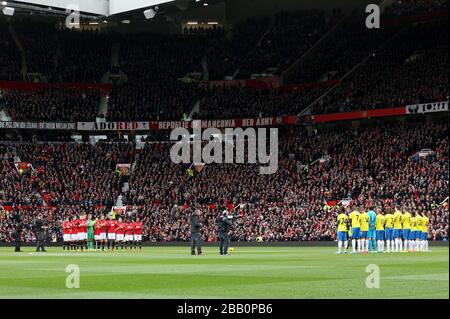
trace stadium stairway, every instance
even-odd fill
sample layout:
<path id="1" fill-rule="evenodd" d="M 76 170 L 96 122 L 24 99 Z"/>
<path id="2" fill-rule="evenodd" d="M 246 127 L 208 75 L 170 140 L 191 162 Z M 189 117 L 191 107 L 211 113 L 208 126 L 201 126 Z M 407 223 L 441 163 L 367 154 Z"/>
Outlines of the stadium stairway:
<path id="1" fill-rule="evenodd" d="M 102 114 L 106 116 L 108 109 L 108 98 L 106 96 L 102 96 L 100 99 L 100 101 L 97 112 L 98 114 Z"/>
<path id="2" fill-rule="evenodd" d="M 21 55 L 21 60 L 22 64 L 21 73 L 22 79 L 25 80 L 28 72 L 28 69 L 26 59 L 26 54 L 23 46 L 12 24 L 8 24 L 8 30 Z"/>
<path id="3" fill-rule="evenodd" d="M 62 52 L 61 47 L 58 46 L 55 53 L 53 57 L 53 66 L 55 71 L 58 70 L 59 66 L 60 58 L 61 60 Z M 60 62 L 64 63 L 63 61 Z"/>
<path id="4" fill-rule="evenodd" d="M 8 115 L 5 110 L 2 109 L 1 104 L 0 106 L 0 121 L 7 122 L 11 121 L 11 117 L 9 116 Z"/>
<path id="5" fill-rule="evenodd" d="M 280 78 L 281 84 L 285 84 L 289 83 L 292 78 L 296 73 L 301 66 L 305 59 L 306 59 L 317 50 L 319 49 L 321 44 L 329 39 L 344 25 L 347 20 L 351 18 L 352 14 L 351 12 L 342 17 L 340 21 L 326 33 L 310 48 L 305 52 L 290 66 L 281 74 Z"/>
<path id="6" fill-rule="evenodd" d="M 115 205 L 116 206 L 121 207 L 123 206 L 123 202 L 122 200 L 123 196 L 121 195 L 120 194 L 117 198 Z"/>
<path id="7" fill-rule="evenodd" d="M 268 25 L 266 30 L 262 33 L 258 40 L 255 44 L 253 49 L 248 51 L 247 55 L 240 61 L 245 61 L 245 60 L 250 58 L 254 54 L 254 50 L 261 46 L 262 43 L 265 38 L 270 32 L 274 26 L 275 21 L 273 16 L 270 17 L 269 25 Z M 232 80 L 236 79 L 239 75 L 241 71 L 241 67 L 239 65 L 238 67 L 233 73 L 230 78 L 226 79 Z"/>
<path id="8" fill-rule="evenodd" d="M 113 44 L 111 50 L 111 67 L 115 67 L 115 66 L 119 65 L 120 49 L 120 44 L 121 43 L 117 42 Z"/>
<path id="9" fill-rule="evenodd" d="M 192 119 L 194 114 L 199 114 L 200 112 L 200 108 L 201 100 L 198 100 L 195 104 L 194 106 L 188 115 L 188 119 Z"/>

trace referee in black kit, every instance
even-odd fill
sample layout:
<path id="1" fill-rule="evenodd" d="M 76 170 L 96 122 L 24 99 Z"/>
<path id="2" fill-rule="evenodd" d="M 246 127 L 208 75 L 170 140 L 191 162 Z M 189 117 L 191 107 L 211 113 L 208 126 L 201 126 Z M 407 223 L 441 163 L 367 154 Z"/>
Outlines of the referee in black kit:
<path id="1" fill-rule="evenodd" d="M 13 221 L 14 225 L 14 238 L 15 248 L 15 252 L 21 252 L 21 235 L 23 228 L 23 222 L 21 217 L 19 213 L 17 213 L 14 209 L 11 219 Z"/>
<path id="2" fill-rule="evenodd" d="M 41 252 L 46 252 L 45 248 L 44 247 L 45 235 L 45 231 L 47 227 L 44 220 L 43 221 L 42 216 L 40 213 L 34 223 L 33 227 L 35 231 L 37 243 L 36 250 L 36 252 L 43 251 Z"/>
<path id="3" fill-rule="evenodd" d="M 219 233 L 220 249 L 220 255 L 224 255 L 227 256 L 228 254 L 228 249 L 230 241 L 228 233 L 232 226 L 232 223 L 228 215 L 228 211 L 224 209 L 221 216 L 217 218 L 216 222 L 218 226 Z"/>
<path id="4" fill-rule="evenodd" d="M 196 253 L 195 249 L 197 248 L 197 251 L 198 255 L 202 255 L 202 244 L 201 233 L 201 229 L 203 225 L 200 220 L 200 210 L 196 209 L 190 218 L 191 228 L 191 255 L 195 255 Z"/>

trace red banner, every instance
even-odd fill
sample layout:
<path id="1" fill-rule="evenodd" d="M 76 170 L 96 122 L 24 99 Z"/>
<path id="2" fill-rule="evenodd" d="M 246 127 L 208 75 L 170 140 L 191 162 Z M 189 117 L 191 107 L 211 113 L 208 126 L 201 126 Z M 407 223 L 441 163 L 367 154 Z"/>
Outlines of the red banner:
<path id="1" fill-rule="evenodd" d="M 227 87 L 238 86 L 249 88 L 260 89 L 269 89 L 280 88 L 281 85 L 279 77 L 272 77 L 270 78 L 253 79 L 239 80 L 232 80 L 210 81 L 206 81 L 198 83 L 202 87 L 210 86 L 209 87 L 219 86 L 223 87 L 223 86 Z"/>
<path id="2" fill-rule="evenodd" d="M 330 87 L 338 84 L 341 82 L 338 80 L 330 80 L 328 81 L 316 82 L 297 84 L 292 84 L 281 87 L 282 92 L 283 91 L 301 91 L 309 89 L 317 88 Z"/>
<path id="3" fill-rule="evenodd" d="M 314 115 L 310 116 L 311 120 L 315 123 L 336 122 L 336 121 L 353 120 L 364 119 L 382 117 L 397 116 L 406 115 L 406 108 L 404 107 L 390 108 L 371 110 L 357 111 L 353 112 L 337 113 L 328 114 Z"/>

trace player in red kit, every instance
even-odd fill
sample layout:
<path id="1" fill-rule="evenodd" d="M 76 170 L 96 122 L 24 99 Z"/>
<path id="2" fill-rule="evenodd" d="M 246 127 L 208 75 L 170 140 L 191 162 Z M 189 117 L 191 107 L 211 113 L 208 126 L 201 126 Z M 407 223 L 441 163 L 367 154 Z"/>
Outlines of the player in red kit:
<path id="1" fill-rule="evenodd" d="M 75 221 L 77 237 L 76 245 L 76 249 L 80 249 L 83 250 L 83 239 L 84 235 L 82 233 L 82 223 L 81 216 L 79 216 Z"/>
<path id="2" fill-rule="evenodd" d="M 114 249 L 116 245 L 116 230 L 118 223 L 115 219 L 111 216 L 109 221 L 107 221 L 107 229 L 108 233 L 107 235 L 108 241 L 107 248 L 113 250 L 115 250 Z"/>
<path id="3" fill-rule="evenodd" d="M 72 250 L 76 250 L 77 249 L 78 239 L 78 228 L 76 215 L 72 217 L 71 226 L 71 240 Z"/>
<path id="4" fill-rule="evenodd" d="M 139 217 L 136 217 L 136 221 L 133 224 L 134 242 L 134 248 L 137 249 L 138 244 L 139 246 L 140 251 L 142 248 L 142 237 L 143 223 L 141 222 Z"/>
<path id="5" fill-rule="evenodd" d="M 72 227 L 71 222 L 67 219 L 66 218 L 62 226 L 63 230 L 63 250 L 70 250 L 71 238 L 71 231 Z"/>
<path id="6" fill-rule="evenodd" d="M 101 239 L 100 236 L 102 227 L 101 222 L 102 222 L 98 217 L 95 219 L 94 226 L 94 240 L 95 244 L 94 249 L 98 251 L 101 243 Z"/>
<path id="7" fill-rule="evenodd" d="M 87 245 L 87 241 L 88 223 L 85 215 L 81 215 L 79 221 L 78 225 L 79 229 L 79 234 L 81 251 L 84 248 L 88 249 Z"/>
<path id="8" fill-rule="evenodd" d="M 108 222 L 109 221 L 105 220 L 105 216 L 102 214 L 99 221 L 100 223 L 101 228 L 100 229 L 100 241 L 102 245 L 102 251 L 106 250 L 105 249 L 106 244 L 107 240 Z"/>
<path id="9" fill-rule="evenodd" d="M 133 240 L 134 239 L 133 234 L 133 224 L 131 220 L 127 220 L 125 223 L 125 241 L 126 245 L 125 248 L 127 249 L 128 247 L 132 248 Z"/>
<path id="10" fill-rule="evenodd" d="M 122 250 L 124 246 L 124 240 L 125 224 L 122 219 L 120 216 L 117 224 L 116 231 L 116 249 L 118 249 L 118 246 L 120 246 Z"/>

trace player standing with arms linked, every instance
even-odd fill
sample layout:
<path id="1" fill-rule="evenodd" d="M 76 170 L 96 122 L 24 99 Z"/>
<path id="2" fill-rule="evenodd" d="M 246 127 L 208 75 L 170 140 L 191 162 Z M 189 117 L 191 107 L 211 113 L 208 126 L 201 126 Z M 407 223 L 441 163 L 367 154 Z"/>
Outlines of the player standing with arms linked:
<path id="1" fill-rule="evenodd" d="M 348 242 L 348 237 L 347 239 L 348 231 L 348 225 L 349 219 L 347 215 L 343 209 L 342 209 L 340 213 L 338 214 L 337 219 L 337 224 L 338 232 L 337 230 L 338 248 L 338 254 L 342 254 L 342 247 L 344 247 L 344 253 L 347 254 Z"/>
<path id="2" fill-rule="evenodd" d="M 108 240 L 107 245 L 107 249 L 113 251 L 115 248 L 116 242 L 116 232 L 117 222 L 114 218 L 113 215 L 111 215 L 109 220 L 107 223 L 107 238 Z"/>
<path id="3" fill-rule="evenodd" d="M 134 249 L 136 250 L 138 245 L 140 250 L 142 249 L 142 238 L 143 224 L 140 220 L 139 216 L 137 216 L 134 223 L 133 224 L 133 233 L 134 245 Z"/>
<path id="4" fill-rule="evenodd" d="M 97 217 L 96 218 L 94 222 L 94 239 L 95 245 L 94 250 L 100 250 L 101 240 L 100 236 L 101 232 L 102 225 L 101 224 L 102 220 Z"/>
<path id="5" fill-rule="evenodd" d="M 393 233 L 395 245 L 395 252 L 401 252 L 402 250 L 402 238 L 401 240 L 402 234 L 402 217 L 403 215 L 401 211 L 396 207 L 396 209 L 394 213 L 394 229 Z"/>
<path id="6" fill-rule="evenodd" d="M 428 246 L 428 228 L 429 220 L 427 216 L 426 216 L 424 212 L 422 215 L 421 232 L 421 237 L 422 241 L 421 246 L 421 250 L 427 252 L 429 251 Z"/>
<path id="7" fill-rule="evenodd" d="M 362 212 L 359 219 L 360 221 L 360 229 L 362 249 L 361 250 L 362 253 L 367 253 L 368 251 L 368 242 L 369 244 L 368 235 L 370 218 L 367 212 Z"/>
<path id="8" fill-rule="evenodd" d="M 353 206 L 353 211 L 349 214 L 349 218 L 351 222 L 352 242 L 352 253 L 356 253 L 356 247 L 357 245 L 357 250 L 358 252 L 362 252 L 361 248 L 360 229 L 360 224 L 359 217 L 360 219 L 360 214 L 357 210 L 357 206 Z"/>
<path id="9" fill-rule="evenodd" d="M 386 244 L 387 252 L 390 253 L 392 249 L 393 252 L 394 250 L 394 238 L 393 233 L 394 217 L 392 213 L 391 212 L 391 208 L 387 206 L 387 214 L 383 217 L 385 217 L 385 230 Z"/>
<path id="10" fill-rule="evenodd" d="M 411 216 L 410 212 L 405 209 L 404 207 L 403 212 L 402 218 L 403 236 L 403 243 L 404 251 L 406 252 L 412 248 L 408 249 L 410 243 L 412 247 L 411 221 L 412 216 Z"/>
<path id="11" fill-rule="evenodd" d="M 93 221 L 92 216 L 91 214 L 88 214 L 87 225 L 87 245 L 88 251 L 93 251 L 94 249 L 94 226 L 95 222 Z"/>
<path id="12" fill-rule="evenodd" d="M 370 210 L 368 211 L 369 221 L 368 239 L 369 241 L 369 250 L 372 254 L 376 252 L 376 233 L 375 235 L 376 214 L 373 207 L 369 207 Z"/>
<path id="13" fill-rule="evenodd" d="M 71 223 L 67 217 L 62 224 L 63 232 L 63 250 L 70 250 L 71 244 Z"/>
<path id="14" fill-rule="evenodd" d="M 376 223 L 376 230 L 377 250 L 379 252 L 384 252 L 384 244 L 385 232 L 384 228 L 385 222 L 385 217 L 382 211 L 379 207 L 377 210 L 376 220 L 375 225 Z"/>
<path id="15" fill-rule="evenodd" d="M 131 251 L 133 244 L 133 223 L 131 219 L 131 218 L 125 220 L 125 234 L 124 238 L 125 244 L 125 249 L 128 249 L 128 247 Z"/>

